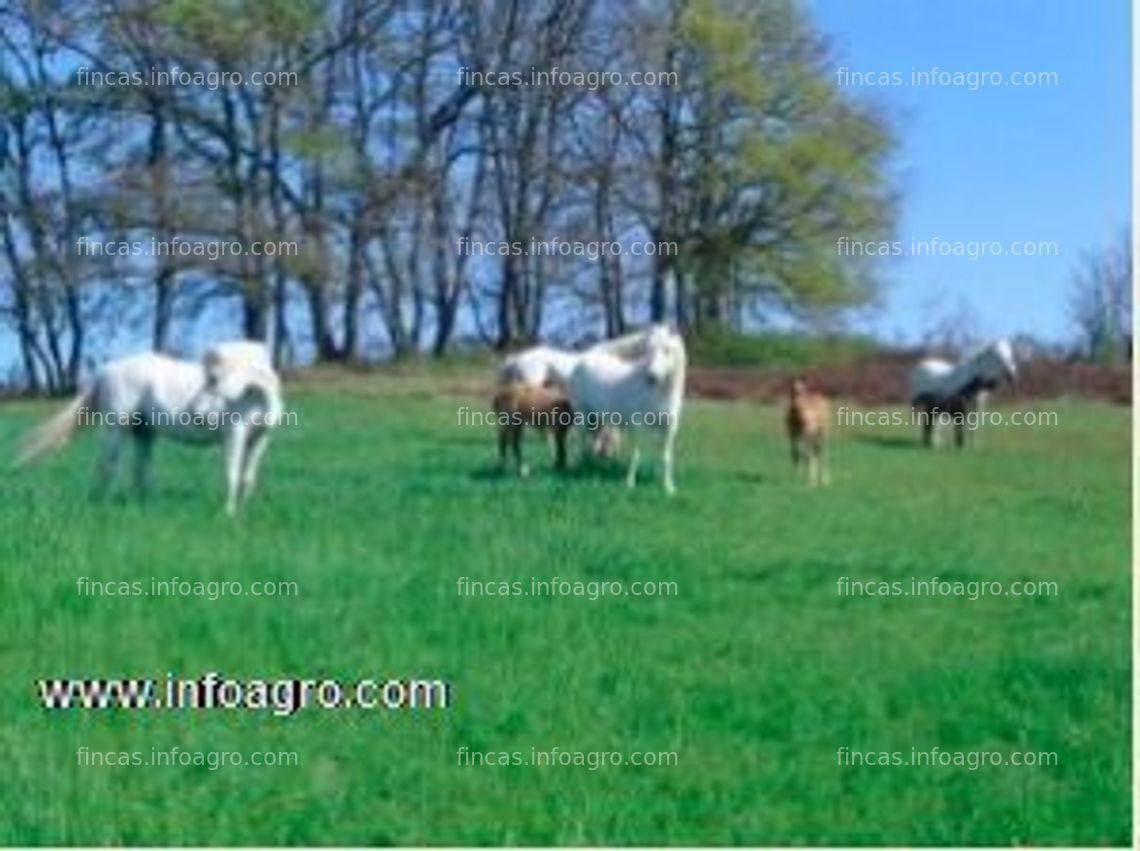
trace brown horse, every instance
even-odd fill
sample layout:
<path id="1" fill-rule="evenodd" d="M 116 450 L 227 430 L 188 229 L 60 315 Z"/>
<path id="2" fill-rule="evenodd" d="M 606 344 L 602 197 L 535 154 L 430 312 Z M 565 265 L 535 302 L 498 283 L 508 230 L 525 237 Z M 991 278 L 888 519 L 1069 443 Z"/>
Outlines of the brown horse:
<path id="1" fill-rule="evenodd" d="M 792 463 L 797 469 L 806 462 L 808 483 L 812 485 L 829 484 L 829 474 L 826 466 L 825 443 L 830 408 L 825 396 L 809 389 L 803 379 L 794 379 L 790 386 L 786 423 L 791 446 Z"/>
<path id="2" fill-rule="evenodd" d="M 555 467 L 564 471 L 566 464 L 566 435 L 573 422 L 573 413 L 565 392 L 553 385 L 536 386 L 515 380 L 499 389 L 492 402 L 498 429 L 499 458 L 501 467 L 506 467 L 508 449 L 513 453 L 518 473 L 521 477 L 528 476 L 529 469 L 522 458 L 521 446 L 523 433 L 526 427 L 536 428 L 553 436 L 555 451 Z"/>

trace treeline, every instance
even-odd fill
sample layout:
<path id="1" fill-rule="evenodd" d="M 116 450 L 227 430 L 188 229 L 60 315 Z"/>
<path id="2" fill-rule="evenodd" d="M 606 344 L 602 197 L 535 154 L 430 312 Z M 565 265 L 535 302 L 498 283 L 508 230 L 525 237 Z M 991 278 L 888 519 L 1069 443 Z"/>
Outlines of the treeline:
<path id="1" fill-rule="evenodd" d="M 271 340 L 278 358 L 337 361 L 424 351 L 439 354 L 470 339 L 505 348 L 543 336 L 575 338 L 615 334 L 646 320 L 669 320 L 688 330 L 740 328 L 778 314 L 830 315 L 871 298 L 875 283 L 865 261 L 836 253 L 837 238 L 879 239 L 890 230 L 893 204 L 883 165 L 894 144 L 888 127 L 872 108 L 837 89 L 827 47 L 797 3 L 777 0 L 92 0 L 11 0 L 0 8 L 0 317 L 16 341 L 22 380 L 32 389 L 67 390 L 107 339 L 130 334 L 167 351 L 187 329 L 224 321 L 250 337 Z"/>

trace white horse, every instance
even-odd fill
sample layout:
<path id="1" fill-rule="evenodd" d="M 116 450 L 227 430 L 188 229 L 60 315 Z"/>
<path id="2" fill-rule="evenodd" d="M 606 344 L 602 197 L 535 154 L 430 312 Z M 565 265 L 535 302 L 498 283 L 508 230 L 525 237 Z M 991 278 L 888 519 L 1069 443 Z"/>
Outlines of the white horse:
<path id="1" fill-rule="evenodd" d="M 587 352 L 606 352 L 625 359 L 633 359 L 645 354 L 647 340 L 655 328 L 664 329 L 665 325 L 655 325 L 643 330 L 619 337 L 598 342 L 584 351 L 570 351 L 541 344 L 506 356 L 499 366 L 498 375 L 500 387 L 519 382 L 535 387 L 554 385 L 564 388 L 568 386 L 571 374 Z M 603 426 L 590 429 L 593 436 L 592 449 L 595 455 L 606 457 L 615 451 L 619 444 L 618 434 L 614 429 Z"/>
<path id="2" fill-rule="evenodd" d="M 271 430 L 279 423 L 284 409 L 279 380 L 263 344 L 248 342 L 219 343 L 207 351 L 202 363 L 177 360 L 154 352 L 122 358 L 102 366 L 87 389 L 79 393 L 62 411 L 29 434 L 16 464 L 23 464 L 65 445 L 81 425 L 95 424 L 103 427 L 103 445 L 95 470 L 94 493 L 103 495 L 111 488 L 127 436 L 135 439 L 135 485 L 141 497 L 148 492 L 154 439 L 163 435 L 188 444 L 223 444 L 227 490 L 226 510 L 231 516 L 252 493 Z"/>
<path id="3" fill-rule="evenodd" d="M 568 386 L 571 405 L 576 415 L 605 426 L 618 427 L 632 431 L 632 451 L 627 476 L 627 486 L 635 486 L 640 454 L 640 438 L 646 431 L 660 436 L 662 445 L 662 471 L 664 488 L 668 494 L 674 493 L 674 452 L 683 401 L 687 358 L 683 340 L 665 326 L 654 326 L 645 332 L 639 344 L 643 353 L 632 359 L 623 358 L 604 345 L 584 352 L 571 374 Z"/>
<path id="4" fill-rule="evenodd" d="M 499 383 L 504 385 L 519 382 L 536 387 L 552 384 L 565 386 L 580 354 L 543 345 L 539 345 L 507 356 L 500 365 L 498 372 Z"/>
<path id="5" fill-rule="evenodd" d="M 583 351 L 572 351 L 544 345 L 535 346 L 506 356 L 501 363 L 498 372 L 498 377 L 501 384 L 521 382 L 534 386 L 549 384 L 567 385 L 571 374 L 582 357 L 588 352 L 605 352 L 627 359 L 637 358 L 645 353 L 647 340 L 655 329 L 666 329 L 665 325 L 653 325 L 646 329 L 619 337 L 601 341 Z"/>
<path id="6" fill-rule="evenodd" d="M 938 358 L 927 358 L 917 364 L 911 372 L 911 403 L 921 416 L 924 440 L 927 445 L 933 445 L 936 421 L 942 413 L 952 415 L 956 425 L 956 441 L 959 446 L 964 444 L 964 416 L 974 407 L 975 402 L 997 387 L 1004 380 L 1012 384 L 1016 381 L 1017 371 L 1012 344 L 1004 337 L 979 349 L 958 365 Z"/>

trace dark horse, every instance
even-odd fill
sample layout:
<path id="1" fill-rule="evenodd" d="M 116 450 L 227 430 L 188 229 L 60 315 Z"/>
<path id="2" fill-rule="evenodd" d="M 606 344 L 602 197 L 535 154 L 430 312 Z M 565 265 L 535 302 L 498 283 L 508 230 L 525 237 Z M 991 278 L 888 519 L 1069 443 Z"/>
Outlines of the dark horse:
<path id="1" fill-rule="evenodd" d="M 965 445 L 967 423 L 977 409 L 980 394 L 996 389 L 1004 379 L 1012 383 L 1016 380 L 1016 368 L 1010 343 L 1004 338 L 979 350 L 966 360 L 956 365 L 934 358 L 924 360 L 915 367 L 911 380 L 912 405 L 922 428 L 923 441 L 926 446 L 933 446 L 935 424 L 948 420 L 955 425 L 955 444 L 960 448 Z"/>

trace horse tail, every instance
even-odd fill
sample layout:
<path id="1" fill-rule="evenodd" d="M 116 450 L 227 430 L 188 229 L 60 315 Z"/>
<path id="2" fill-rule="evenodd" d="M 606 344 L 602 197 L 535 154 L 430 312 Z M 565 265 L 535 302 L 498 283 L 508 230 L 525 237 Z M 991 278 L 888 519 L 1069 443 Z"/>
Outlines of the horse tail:
<path id="1" fill-rule="evenodd" d="M 96 396 L 94 388 L 90 388 L 75 396 L 69 404 L 50 419 L 36 427 L 24 440 L 13 466 L 18 467 L 23 466 L 46 454 L 60 449 L 67 444 L 80 424 L 80 414 L 84 409 L 92 406 Z"/>

